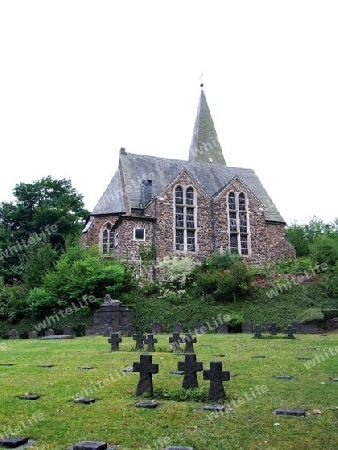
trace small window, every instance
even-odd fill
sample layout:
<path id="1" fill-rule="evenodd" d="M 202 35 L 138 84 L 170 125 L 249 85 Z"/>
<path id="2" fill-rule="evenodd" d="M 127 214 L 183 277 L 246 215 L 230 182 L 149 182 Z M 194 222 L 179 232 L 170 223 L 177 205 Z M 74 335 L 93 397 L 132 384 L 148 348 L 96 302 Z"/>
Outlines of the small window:
<path id="1" fill-rule="evenodd" d="M 135 228 L 134 231 L 134 240 L 138 240 L 143 241 L 145 240 L 145 229 L 143 228 Z"/>
<path id="2" fill-rule="evenodd" d="M 183 207 L 176 207 L 176 227 L 183 228 L 184 224 L 184 212 Z"/>
<path id="3" fill-rule="evenodd" d="M 187 207 L 186 210 L 186 227 L 192 229 L 190 228 L 195 228 L 194 223 L 194 208 Z"/>
<path id="4" fill-rule="evenodd" d="M 181 186 L 177 186 L 175 190 L 175 204 L 180 205 L 184 204 L 183 203 L 183 190 Z"/>
<path id="5" fill-rule="evenodd" d="M 235 194 L 232 192 L 230 192 L 228 196 L 229 210 L 234 210 L 236 209 L 235 204 Z"/>
<path id="6" fill-rule="evenodd" d="M 193 205 L 194 203 L 194 192 L 192 188 L 187 188 L 186 193 L 186 204 L 189 205 Z"/>
<path id="7" fill-rule="evenodd" d="M 114 244 L 114 232 L 110 223 L 107 223 L 104 227 L 102 231 L 102 253 L 104 254 L 108 254 L 113 250 Z"/>
<path id="8" fill-rule="evenodd" d="M 240 193 L 238 198 L 239 202 L 239 210 L 241 211 L 245 211 L 246 209 L 246 204 L 245 195 L 242 193 Z"/>

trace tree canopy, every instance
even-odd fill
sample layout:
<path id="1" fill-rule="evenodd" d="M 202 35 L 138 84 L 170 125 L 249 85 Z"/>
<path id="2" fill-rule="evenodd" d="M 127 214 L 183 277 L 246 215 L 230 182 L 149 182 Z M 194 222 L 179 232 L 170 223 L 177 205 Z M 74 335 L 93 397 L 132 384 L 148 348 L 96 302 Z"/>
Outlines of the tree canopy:
<path id="1" fill-rule="evenodd" d="M 13 202 L 0 202 L 0 255 L 2 275 L 7 283 L 12 283 L 21 278 L 17 268 L 20 263 L 20 259 L 29 247 L 40 242 L 49 243 L 54 250 L 61 251 L 65 245 L 66 237 L 78 236 L 89 213 L 84 207 L 83 196 L 72 187 L 71 181 L 63 179 L 55 181 L 50 175 L 32 183 L 20 183 L 15 186 L 13 193 L 15 198 Z"/>

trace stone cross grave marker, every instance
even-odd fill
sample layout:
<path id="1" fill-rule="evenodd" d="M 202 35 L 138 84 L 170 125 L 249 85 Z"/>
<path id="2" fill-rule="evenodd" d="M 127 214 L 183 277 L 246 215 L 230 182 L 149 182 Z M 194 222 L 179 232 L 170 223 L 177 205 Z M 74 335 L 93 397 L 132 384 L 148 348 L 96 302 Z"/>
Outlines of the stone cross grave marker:
<path id="1" fill-rule="evenodd" d="M 123 342 L 122 341 L 122 340 L 118 333 L 113 333 L 108 341 L 111 345 L 111 351 L 119 351 L 119 343 Z"/>
<path id="2" fill-rule="evenodd" d="M 12 340 L 20 339 L 20 335 L 18 331 L 14 329 L 13 329 L 9 331 L 8 334 L 9 339 Z"/>
<path id="3" fill-rule="evenodd" d="M 152 334 L 161 334 L 162 332 L 162 326 L 160 322 L 155 322 L 154 324 L 153 322 L 152 329 Z"/>
<path id="4" fill-rule="evenodd" d="M 181 323 L 176 323 L 173 328 L 173 333 L 182 333 L 183 331 L 183 327 Z"/>
<path id="5" fill-rule="evenodd" d="M 156 352 L 156 350 L 154 344 L 158 342 L 157 338 L 154 338 L 153 334 L 148 334 L 146 340 L 145 338 L 144 342 L 147 346 L 147 352 Z"/>
<path id="6" fill-rule="evenodd" d="M 137 331 L 137 333 L 133 336 L 133 340 L 137 341 L 136 342 L 135 350 L 140 350 L 144 348 L 144 343 L 145 337 L 141 331 Z"/>
<path id="7" fill-rule="evenodd" d="M 152 355 L 144 354 L 140 354 L 140 362 L 133 362 L 133 372 L 139 372 L 140 376 L 136 391 L 136 396 L 141 396 L 144 394 L 151 396 L 153 395 L 153 391 L 152 374 L 158 373 L 159 369 L 159 364 L 152 364 Z"/>
<path id="8" fill-rule="evenodd" d="M 32 331 L 28 333 L 28 339 L 37 339 L 38 337 L 38 332 L 36 331 Z"/>
<path id="9" fill-rule="evenodd" d="M 267 331 L 269 332 L 271 336 L 277 335 L 277 324 L 275 323 L 268 323 L 266 326 Z"/>
<path id="10" fill-rule="evenodd" d="M 182 338 L 180 337 L 180 333 L 177 332 L 173 332 L 173 336 L 169 338 L 169 343 L 173 344 L 172 345 L 173 351 L 179 351 L 180 349 L 180 343 L 183 342 Z"/>
<path id="11" fill-rule="evenodd" d="M 212 400 L 220 400 L 225 398 L 225 392 L 223 386 L 223 381 L 230 381 L 230 371 L 222 371 L 222 361 L 210 361 L 210 370 L 203 370 L 203 380 L 210 380 L 209 399 Z"/>
<path id="12" fill-rule="evenodd" d="M 136 327 L 130 323 L 128 323 L 126 328 L 127 330 L 127 335 L 128 337 L 132 337 L 134 332 L 136 331 Z"/>
<path id="13" fill-rule="evenodd" d="M 203 364 L 200 362 L 196 362 L 196 356 L 195 353 L 185 354 L 185 361 L 178 362 L 178 371 L 184 371 L 184 375 L 182 384 L 182 388 L 189 389 L 198 387 L 197 372 L 203 370 Z"/>
<path id="14" fill-rule="evenodd" d="M 53 336 L 55 334 L 53 329 L 46 329 L 44 335 L 47 336 Z"/>
<path id="15" fill-rule="evenodd" d="M 286 331 L 287 335 L 287 338 L 290 339 L 295 339 L 295 338 L 293 334 L 294 333 L 294 329 L 292 325 L 290 324 L 289 324 Z"/>
<path id="16" fill-rule="evenodd" d="M 254 328 L 254 336 L 252 337 L 257 338 L 262 338 L 262 328 L 260 324 L 256 324 Z"/>
<path id="17" fill-rule="evenodd" d="M 194 353 L 194 349 L 193 344 L 197 342 L 197 341 L 196 337 L 193 337 L 191 333 L 187 333 L 183 339 L 183 342 L 185 342 L 185 347 L 184 352 L 187 353 Z"/>
<path id="18" fill-rule="evenodd" d="M 220 323 L 218 326 L 218 333 L 221 334 L 227 334 L 228 332 L 228 324 L 226 323 Z"/>
<path id="19" fill-rule="evenodd" d="M 73 327 L 69 326 L 65 326 L 63 330 L 63 335 L 73 335 Z"/>

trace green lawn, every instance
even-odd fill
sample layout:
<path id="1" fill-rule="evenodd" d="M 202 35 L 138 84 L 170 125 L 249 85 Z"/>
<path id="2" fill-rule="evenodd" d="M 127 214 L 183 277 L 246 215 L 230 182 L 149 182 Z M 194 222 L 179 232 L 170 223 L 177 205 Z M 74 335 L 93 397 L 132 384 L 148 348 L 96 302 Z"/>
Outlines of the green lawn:
<path id="1" fill-rule="evenodd" d="M 131 367 L 134 361 L 139 361 L 139 353 L 133 350 L 136 341 L 124 337 L 119 352 L 111 352 L 106 337 L 83 337 L 72 340 L 32 340 L 0 341 L 0 364 L 12 363 L 12 366 L 0 366 L 0 435 L 24 435 L 39 442 L 32 448 L 42 450 L 62 450 L 83 440 L 103 441 L 120 446 L 120 450 L 159 450 L 168 445 L 192 446 L 197 450 L 232 449 L 299 450 L 303 449 L 332 450 L 338 447 L 338 382 L 331 381 L 330 377 L 338 377 L 338 335 L 319 336 L 311 335 L 297 335 L 297 340 L 277 339 L 254 339 L 249 335 L 217 335 L 207 334 L 198 336 L 194 351 L 206 370 L 211 360 L 223 360 L 223 369 L 234 375 L 229 382 L 224 382 L 227 398 L 225 405 L 233 410 L 225 413 L 199 411 L 199 407 L 211 402 L 196 402 L 207 395 L 209 384 L 198 372 L 199 388 L 193 392 L 186 392 L 181 388 L 182 376 L 167 374 L 177 370 L 177 363 L 184 360 L 184 355 L 174 355 L 168 342 L 168 335 L 159 335 L 152 363 L 159 363 L 159 373 L 152 376 L 154 388 L 160 407 L 153 409 L 134 408 L 135 396 L 139 373 L 121 372 L 122 368 Z M 310 414 L 306 417 L 275 416 L 272 411 L 277 408 L 303 408 L 308 412 L 319 410 L 322 414 Z M 72 401 L 78 394 L 96 398 L 96 402 L 89 405 L 77 404 Z M 21 400 L 16 397 L 27 393 L 42 395 L 37 401 Z M 294 380 L 274 379 L 275 375 L 292 375 Z M 309 361 L 299 360 L 300 356 L 311 356 L 313 367 L 308 367 Z M 53 368 L 41 368 L 37 364 L 54 364 Z M 193 400 L 179 401 L 185 393 Z M 81 366 L 94 366 L 91 370 L 78 369 Z M 254 358 L 255 355 L 265 355 L 265 358 Z M 213 356 L 225 353 L 225 357 Z"/>

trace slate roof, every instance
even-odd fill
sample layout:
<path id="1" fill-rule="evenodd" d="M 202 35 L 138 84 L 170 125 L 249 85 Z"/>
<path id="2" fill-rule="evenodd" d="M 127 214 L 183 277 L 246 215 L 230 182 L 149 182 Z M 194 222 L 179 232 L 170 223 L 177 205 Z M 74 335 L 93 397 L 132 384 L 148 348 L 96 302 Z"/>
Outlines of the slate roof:
<path id="1" fill-rule="evenodd" d="M 194 127 L 192 140 L 189 152 L 189 161 L 204 162 L 212 162 L 216 164 L 226 164 L 218 138 L 217 134 L 207 101 L 204 92 L 202 88 L 198 106 L 196 118 Z"/>
<path id="2" fill-rule="evenodd" d="M 246 185 L 262 204 L 264 208 L 265 219 L 269 221 L 280 222 L 285 222 L 273 203 L 254 171 L 251 169 L 231 167 L 209 163 L 195 162 L 134 154 L 123 152 L 120 156 L 120 165 L 126 183 L 128 200 L 131 208 L 139 208 L 140 200 L 141 184 L 144 179 L 151 179 L 153 187 L 153 195 L 157 197 L 182 171 L 186 170 L 206 192 L 210 197 L 214 197 L 232 180 L 237 177 Z M 123 212 L 126 210 L 123 202 L 119 171 L 114 176 L 100 200 L 93 210 L 93 214 L 103 214 Z"/>
<path id="3" fill-rule="evenodd" d="M 110 183 L 94 208 L 92 213 L 93 215 L 114 213 L 123 212 L 125 211 L 122 188 L 121 183 L 119 169 L 113 177 Z"/>

